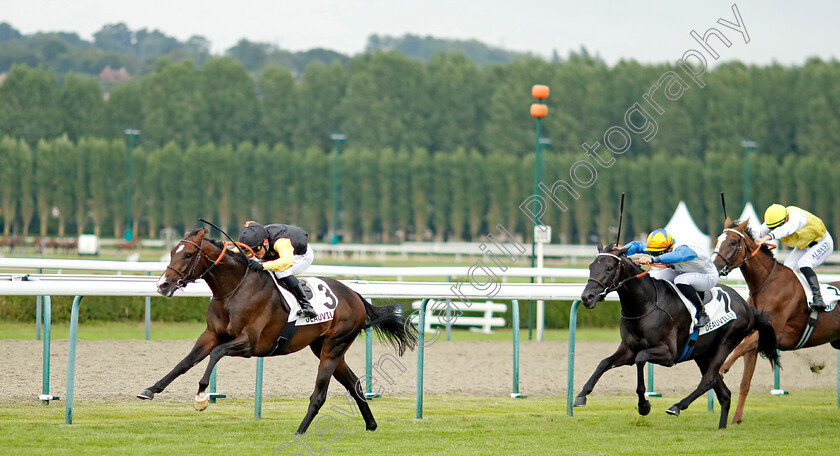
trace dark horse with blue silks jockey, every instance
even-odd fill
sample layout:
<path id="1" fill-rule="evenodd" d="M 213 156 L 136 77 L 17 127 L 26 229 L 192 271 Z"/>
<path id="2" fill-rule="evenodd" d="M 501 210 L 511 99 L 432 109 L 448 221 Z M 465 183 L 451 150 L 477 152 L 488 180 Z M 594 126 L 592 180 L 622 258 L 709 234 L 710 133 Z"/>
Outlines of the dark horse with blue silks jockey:
<path id="1" fill-rule="evenodd" d="M 646 397 L 643 370 L 645 363 L 649 362 L 665 366 L 672 366 L 683 360 L 694 360 L 702 374 L 702 380 L 693 392 L 666 410 L 669 414 L 677 415 L 705 392 L 713 388 L 721 405 L 720 428 L 726 427 L 730 405 L 731 393 L 719 373 L 719 369 L 733 349 L 755 329 L 759 333 L 758 350 L 774 366 L 778 364 L 776 335 L 768 317 L 747 304 L 739 294 L 729 287 L 719 286 L 727 295 L 736 318 L 717 329 L 699 336 L 691 331 L 693 319 L 682 300 L 673 288 L 664 281 L 652 278 L 626 255 L 626 249 L 615 249 L 615 244 L 599 248 L 599 254 L 590 266 L 589 280 L 581 296 L 581 303 L 590 310 L 610 292 L 617 291 L 621 302 L 620 345 L 614 354 L 602 360 L 575 400 L 575 406 L 583 406 L 597 381 L 608 370 L 614 367 L 635 364 L 637 369 L 638 410 L 640 415 L 648 415 L 651 406 Z"/>

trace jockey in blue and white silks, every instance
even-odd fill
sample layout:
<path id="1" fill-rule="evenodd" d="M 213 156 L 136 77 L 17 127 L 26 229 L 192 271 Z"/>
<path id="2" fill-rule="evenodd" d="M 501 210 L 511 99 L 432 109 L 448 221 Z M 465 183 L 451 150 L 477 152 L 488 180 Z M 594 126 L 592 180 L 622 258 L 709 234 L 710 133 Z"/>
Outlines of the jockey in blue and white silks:
<path id="1" fill-rule="evenodd" d="M 627 255 L 646 253 L 650 257 L 641 257 L 636 261 L 641 264 L 661 263 L 669 267 L 651 272 L 652 277 L 672 282 L 693 303 L 697 310 L 697 326 L 702 327 L 709 323 L 709 318 L 705 311 L 698 292 L 706 292 L 712 289 L 717 283 L 719 279 L 718 271 L 706 250 L 696 246 L 684 245 L 675 246 L 674 238 L 664 229 L 657 229 L 648 236 L 646 243 L 635 241 L 630 242 L 623 247 L 627 249 Z"/>

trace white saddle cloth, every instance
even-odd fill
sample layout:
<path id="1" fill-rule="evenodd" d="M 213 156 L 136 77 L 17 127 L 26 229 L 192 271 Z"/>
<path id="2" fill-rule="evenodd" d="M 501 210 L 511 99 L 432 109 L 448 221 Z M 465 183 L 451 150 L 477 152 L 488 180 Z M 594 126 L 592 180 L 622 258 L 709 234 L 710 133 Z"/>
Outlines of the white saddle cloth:
<path id="1" fill-rule="evenodd" d="M 737 318 L 735 313 L 731 308 L 730 296 L 719 287 L 714 287 L 709 291 L 703 293 L 705 294 L 712 293 L 712 299 L 703 305 L 710 318 L 710 323 L 700 329 L 698 335 L 702 335 L 713 331 L 722 327 Z M 696 319 L 696 309 L 693 303 L 679 291 L 679 289 L 672 282 L 667 282 L 680 297 L 686 307 L 692 318 L 692 324 L 689 333 L 695 329 Z"/>
<path id="2" fill-rule="evenodd" d="M 272 273 L 271 275 L 279 291 L 290 307 L 288 322 L 296 321 L 295 325 L 300 326 L 316 324 L 334 319 L 334 311 L 337 306 L 338 302 L 337 298 L 327 284 L 321 279 L 310 277 L 299 279 L 301 286 L 317 315 L 313 318 L 297 318 L 297 313 L 300 309 L 300 305 L 293 295 L 283 287 Z"/>
<path id="3" fill-rule="evenodd" d="M 831 285 L 820 283 L 820 290 L 823 300 L 826 305 L 826 312 L 832 311 L 837 305 L 838 301 L 840 301 L 840 289 Z M 805 277 L 799 271 L 795 271 L 796 275 L 804 289 L 809 307 L 813 301 L 813 293 Z"/>

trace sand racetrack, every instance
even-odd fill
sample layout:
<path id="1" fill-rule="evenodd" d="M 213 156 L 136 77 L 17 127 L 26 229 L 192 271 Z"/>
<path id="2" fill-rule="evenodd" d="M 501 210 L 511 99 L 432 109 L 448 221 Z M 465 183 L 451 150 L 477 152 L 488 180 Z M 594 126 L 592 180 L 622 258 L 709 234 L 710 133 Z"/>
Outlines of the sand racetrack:
<path id="1" fill-rule="evenodd" d="M 172 369 L 191 349 L 193 341 L 80 341 L 77 348 L 75 400 L 135 401 L 135 394 L 152 385 Z M 438 341 L 425 349 L 424 393 L 430 395 L 508 396 L 512 387 L 512 342 L 454 342 Z M 34 401 L 41 390 L 43 343 L 33 340 L 0 340 L 0 402 Z M 566 396 L 568 342 L 526 342 L 521 343 L 520 392 L 530 396 Z M 781 387 L 792 392 L 813 389 L 833 390 L 836 386 L 837 353 L 828 344 L 820 347 L 782 353 Z M 265 359 L 264 390 L 265 397 L 306 398 L 312 393 L 318 362 L 309 349 L 290 355 Z M 249 398 L 255 396 L 255 359 L 223 358 L 218 365 L 218 391 L 232 398 Z M 700 373 L 692 361 L 670 368 L 656 366 L 655 371 L 655 390 L 666 396 L 681 396 L 690 392 L 700 380 Z M 374 370 L 374 376 L 383 387 L 383 396 L 411 397 L 416 391 L 416 352 L 408 352 L 400 361 L 406 372 L 400 372 L 400 366 L 382 363 L 394 382 L 390 384 Z M 575 353 L 575 395 L 601 359 L 611 354 L 618 345 L 614 342 L 577 342 Z M 633 395 L 635 388 L 635 368 L 627 366 L 609 371 L 601 378 L 592 395 Z M 205 360 L 171 384 L 165 392 L 156 395 L 155 400 L 183 401 L 191 403 L 207 361 Z M 51 394 L 65 397 L 68 344 L 67 339 L 52 342 L 51 365 Z M 760 358 L 752 386 L 752 392 L 767 391 L 773 387 L 773 374 L 767 361 Z M 350 349 L 346 360 L 357 375 L 363 375 L 365 368 L 363 340 L 359 340 Z M 724 379 L 734 394 L 738 391 L 742 366 L 741 360 Z M 392 351 L 389 346 L 374 342 L 374 361 Z M 334 380 L 329 387 L 331 395 L 344 394 L 341 386 Z M 808 365 L 826 363 L 820 374 L 812 373 Z"/>

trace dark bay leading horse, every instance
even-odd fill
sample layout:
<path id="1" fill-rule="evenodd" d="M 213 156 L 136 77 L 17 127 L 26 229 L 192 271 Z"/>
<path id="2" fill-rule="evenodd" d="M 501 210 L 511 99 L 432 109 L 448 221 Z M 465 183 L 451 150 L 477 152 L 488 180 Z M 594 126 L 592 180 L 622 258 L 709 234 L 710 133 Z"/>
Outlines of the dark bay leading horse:
<path id="1" fill-rule="evenodd" d="M 304 433 L 324 403 L 331 375 L 340 382 L 355 400 L 364 419 L 367 430 L 375 430 L 377 425 L 361 389 L 358 379 L 345 362 L 344 355 L 359 333 L 369 324 L 401 354 L 416 344 L 413 326 L 395 313 L 395 306 L 373 307 L 357 293 L 338 281 L 324 278 L 337 300 L 333 320 L 299 327 L 284 349 L 277 353 L 277 342 L 289 314 L 288 308 L 268 272 L 251 272 L 241 254 L 225 254 L 225 244 L 206 238 L 206 229 L 197 229 L 188 233 L 171 252 L 171 261 L 158 282 L 158 293 L 168 297 L 191 281 L 202 277 L 214 293 L 207 312 L 207 326 L 188 355 L 168 374 L 136 397 L 148 400 L 166 388 L 171 382 L 209 355 L 210 359 L 204 375 L 200 381 L 195 406 L 198 411 L 207 408 L 209 397 L 205 392 L 214 366 L 224 356 L 246 357 L 283 355 L 295 352 L 308 346 L 320 361 L 314 389 L 307 412 L 296 433 Z"/>
<path id="2" fill-rule="evenodd" d="M 818 314 L 817 323 L 807 340 L 802 340 L 810 314 L 804 289 L 794 272 L 776 261 L 769 248 L 765 245 L 758 249 L 747 227 L 748 221 L 734 223 L 727 217 L 724 230 L 719 238 L 715 251 L 715 264 L 724 276 L 739 267 L 750 289 L 750 304 L 760 310 L 767 313 L 779 339 L 777 347 L 781 350 L 791 350 L 830 343 L 835 348 L 840 349 L 840 305 L 832 311 Z M 740 356 L 744 356 L 744 368 L 737 407 L 732 422 L 738 423 L 742 422 L 744 404 L 749 391 L 756 362 L 756 335 L 750 335 L 737 347 L 721 369 L 721 373 L 726 373 Z M 840 282 L 834 282 L 834 286 L 840 287 Z"/>
<path id="3" fill-rule="evenodd" d="M 581 297 L 582 304 L 590 310 L 611 291 L 618 291 L 621 305 L 620 335 L 622 341 L 614 354 L 602 360 L 575 400 L 575 406 L 584 406 L 598 379 L 608 370 L 614 367 L 636 364 L 638 409 L 640 415 L 648 415 L 651 405 L 645 396 L 644 367 L 646 362 L 672 367 L 681 356 L 689 339 L 692 318 L 681 299 L 669 284 L 644 274 L 643 270 L 625 256 L 625 250 L 613 250 L 614 243 L 604 248 L 599 246 L 599 254 L 590 266 L 590 277 Z M 776 350 L 776 337 L 767 317 L 748 305 L 740 295 L 729 287 L 720 286 L 728 295 L 736 318 L 720 328 L 699 337 L 688 359 L 693 359 L 702 372 L 702 380 L 693 392 L 666 411 L 676 416 L 710 388 L 714 389 L 721 407 L 720 428 L 726 427 L 731 395 L 718 370 L 730 352 L 753 330 L 758 330 L 758 349 L 774 366 L 778 361 Z"/>

